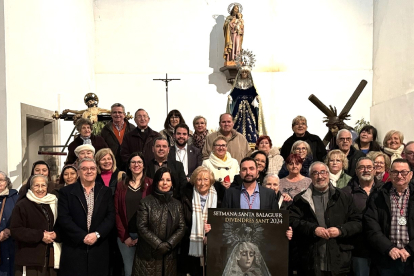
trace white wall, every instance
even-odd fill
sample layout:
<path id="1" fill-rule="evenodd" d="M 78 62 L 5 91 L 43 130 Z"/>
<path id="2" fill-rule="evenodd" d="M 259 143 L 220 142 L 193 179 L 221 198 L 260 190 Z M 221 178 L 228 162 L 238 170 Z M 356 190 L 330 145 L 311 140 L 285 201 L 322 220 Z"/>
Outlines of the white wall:
<path id="1" fill-rule="evenodd" d="M 414 115 L 413 111 L 414 103 L 414 57 L 413 53 L 414 45 L 414 2 L 410 0 L 390 1 L 392 0 L 379 0 L 374 2 L 374 29 L 373 68 L 374 72 L 373 77 L 373 106 L 371 110 L 371 115 L 372 121 L 378 128 L 381 138 L 388 130 L 395 129 L 402 131 L 405 136 L 405 142 L 414 140 Z"/>
<path id="2" fill-rule="evenodd" d="M 60 110 L 60 100 L 64 105 L 72 106 L 79 103 L 87 92 L 94 90 L 94 33 L 93 0 L 75 0 L 67 1 L 45 0 L 28 1 L 18 0 L 5 0 L 4 6 L 5 12 L 6 81 L 7 101 L 7 131 L 8 151 L 7 155 L 8 169 L 15 186 L 19 186 L 21 182 L 22 154 L 20 102 L 50 110 Z M 62 130 L 62 138 L 67 136 Z"/>
<path id="3" fill-rule="evenodd" d="M 169 77 L 182 79 L 169 83 L 170 104 L 170 109 L 180 109 L 190 126 L 195 115 L 207 116 L 209 128 L 217 128 L 219 114 L 225 112 L 227 94 L 232 87 L 226 83 L 225 76 L 218 70 L 225 63 L 222 57 L 224 44 L 222 27 L 227 13 L 228 1 L 182 0 L 171 1 L 163 0 L 140 1 L 118 0 L 96 0 L 94 11 L 96 31 L 95 52 L 96 93 L 100 96 L 102 107 L 106 107 L 117 101 L 125 103 L 127 111 L 133 112 L 140 107 L 147 108 L 151 118 L 150 126 L 156 130 L 162 130 L 165 117 L 165 91 L 163 82 L 155 82 L 152 78 L 163 78 L 167 72 Z M 361 80 L 366 79 L 369 83 L 351 112 L 352 118 L 350 125 L 362 117 L 369 120 L 372 97 L 372 63 L 373 1 L 357 0 L 342 0 L 296 1 L 269 0 L 257 2 L 249 1 L 242 2 L 245 27 L 244 48 L 251 50 L 256 54 L 257 64 L 253 71 L 254 82 L 264 102 L 263 107 L 269 135 L 279 147 L 291 133 L 291 119 L 300 114 L 308 118 L 310 132 L 325 136 L 327 129 L 322 122 L 323 114 L 306 99 L 313 93 L 327 105 L 335 105 L 340 111 Z"/>

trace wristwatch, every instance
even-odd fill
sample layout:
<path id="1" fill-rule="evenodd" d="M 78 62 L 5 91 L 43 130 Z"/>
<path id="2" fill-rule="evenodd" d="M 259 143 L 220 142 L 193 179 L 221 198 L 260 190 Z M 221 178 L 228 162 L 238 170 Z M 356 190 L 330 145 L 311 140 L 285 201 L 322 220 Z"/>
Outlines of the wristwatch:
<path id="1" fill-rule="evenodd" d="M 99 232 L 96 231 L 95 233 L 98 240 L 100 237 L 100 236 Z"/>

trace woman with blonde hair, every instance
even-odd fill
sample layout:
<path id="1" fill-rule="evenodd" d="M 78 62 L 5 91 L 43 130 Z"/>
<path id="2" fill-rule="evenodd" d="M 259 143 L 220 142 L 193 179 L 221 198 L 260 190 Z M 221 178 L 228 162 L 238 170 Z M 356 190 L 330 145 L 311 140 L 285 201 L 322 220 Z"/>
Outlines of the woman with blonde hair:
<path id="1" fill-rule="evenodd" d="M 97 165 L 97 173 L 96 181 L 99 181 L 112 190 L 112 193 L 114 196 L 117 185 L 117 183 L 121 181 L 125 172 L 119 170 L 116 165 L 116 161 L 115 157 L 110 148 L 104 148 L 100 150 L 95 154 L 95 161 Z"/>
<path id="2" fill-rule="evenodd" d="M 390 181 L 389 171 L 391 166 L 391 162 L 390 157 L 386 154 L 382 152 L 376 151 L 378 152 L 371 152 L 366 156 L 368 157 L 372 160 L 373 160 L 376 179 L 385 183 L 389 181 Z"/>
<path id="3" fill-rule="evenodd" d="M 331 150 L 327 155 L 325 162 L 329 169 L 329 178 L 333 186 L 334 186 L 338 188 L 342 188 L 346 186 L 351 179 L 352 177 L 350 176 L 344 172 L 348 167 L 348 160 L 344 153 L 340 150 Z"/>
<path id="4" fill-rule="evenodd" d="M 386 133 L 386 134 L 383 141 L 383 151 L 389 156 L 391 160 L 391 165 L 394 160 L 398 158 L 402 158 L 401 155 L 404 149 L 404 145 L 403 143 L 404 137 L 403 133 L 397 130 L 391 130 Z"/>

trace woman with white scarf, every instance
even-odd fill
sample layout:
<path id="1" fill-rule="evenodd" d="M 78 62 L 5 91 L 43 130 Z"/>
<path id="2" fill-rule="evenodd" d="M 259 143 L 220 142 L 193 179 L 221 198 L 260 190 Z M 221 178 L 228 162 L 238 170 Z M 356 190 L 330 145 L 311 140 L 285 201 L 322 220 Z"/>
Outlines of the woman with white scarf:
<path id="1" fill-rule="evenodd" d="M 181 199 L 183 206 L 184 217 L 186 224 L 186 228 L 185 235 L 181 242 L 181 247 L 178 266 L 180 273 L 189 274 L 193 276 L 202 275 L 205 268 L 206 259 L 205 258 L 205 245 L 207 241 L 206 233 L 211 229 L 210 225 L 206 224 L 208 216 L 208 208 L 217 208 L 217 193 L 213 184 L 215 183 L 214 174 L 207 168 L 200 166 L 193 173 L 189 182 L 185 188 Z"/>
<path id="2" fill-rule="evenodd" d="M 389 156 L 391 160 L 391 165 L 396 158 L 402 158 L 401 155 L 404 149 L 404 143 L 403 145 L 404 135 L 399 131 L 395 130 L 391 130 L 386 133 L 386 134 L 383 141 L 383 151 Z"/>
<path id="3" fill-rule="evenodd" d="M 239 165 L 237 160 L 231 157 L 231 154 L 227 150 L 227 139 L 223 136 L 219 136 L 214 139 L 212 151 L 208 159 L 203 161 L 202 166 L 207 168 L 214 173 L 215 180 L 219 182 L 227 189 L 228 189 L 233 181 L 235 175 L 239 173 L 240 169 Z"/>
<path id="4" fill-rule="evenodd" d="M 57 216 L 57 199 L 55 195 L 47 193 L 48 182 L 46 177 L 42 175 L 33 175 L 30 180 L 30 188 L 25 197 L 18 202 L 13 210 L 10 228 L 11 234 L 13 238 L 17 243 L 15 259 L 15 275 L 40 276 L 52 276 L 57 275 L 57 269 L 59 268 L 60 256 L 60 244 L 56 242 L 58 238 L 54 230 L 54 226 Z"/>
<path id="5" fill-rule="evenodd" d="M 344 172 L 348 167 L 348 160 L 344 153 L 340 150 L 336 149 L 329 152 L 326 157 L 325 162 L 329 169 L 329 178 L 333 186 L 340 189 L 346 186 L 352 177 Z"/>

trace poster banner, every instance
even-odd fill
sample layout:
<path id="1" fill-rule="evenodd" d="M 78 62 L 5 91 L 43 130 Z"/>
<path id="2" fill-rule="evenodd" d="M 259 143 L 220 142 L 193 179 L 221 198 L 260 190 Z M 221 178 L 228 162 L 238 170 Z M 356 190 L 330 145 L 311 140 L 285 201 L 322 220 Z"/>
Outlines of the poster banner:
<path id="1" fill-rule="evenodd" d="M 286 236 L 286 231 L 289 225 L 288 211 L 259 210 L 237 209 L 208 209 L 208 223 L 211 224 L 211 230 L 208 234 L 207 251 L 207 275 L 220 275 L 224 276 L 243 275 L 257 275 L 266 276 L 271 275 L 288 276 L 288 240 Z"/>

